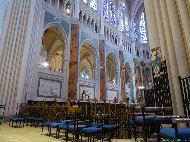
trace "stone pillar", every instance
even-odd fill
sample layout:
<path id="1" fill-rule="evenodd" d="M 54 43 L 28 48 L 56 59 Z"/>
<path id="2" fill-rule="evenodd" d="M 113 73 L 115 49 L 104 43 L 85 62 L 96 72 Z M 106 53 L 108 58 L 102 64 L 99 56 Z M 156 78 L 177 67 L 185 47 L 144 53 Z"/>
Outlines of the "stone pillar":
<path id="1" fill-rule="evenodd" d="M 181 26 L 183 27 L 181 27 L 183 31 L 184 39 L 185 42 L 187 47 L 186 46 L 187 50 L 186 51 L 189 63 L 190 66 L 190 39 L 189 41 L 190 37 L 190 27 L 189 29 L 190 23 L 190 15 L 189 15 L 190 13 L 187 12 L 189 12 L 188 9 L 188 5 L 185 0 L 175 0 L 178 2 L 176 3 L 178 7 L 178 12 L 181 23 Z"/>
<path id="2" fill-rule="evenodd" d="M 176 5 L 174 1 L 172 0 L 166 0 L 167 7 L 168 11 L 169 19 L 172 32 L 172 35 L 174 44 L 174 48 L 176 55 L 178 67 L 180 75 L 184 77 L 188 76 L 190 72 L 189 71 L 189 67 L 185 49 L 185 45 L 183 39 L 182 30 L 180 26 L 180 22 L 179 19 Z"/>
<path id="3" fill-rule="evenodd" d="M 104 40 L 100 40 L 99 43 L 100 59 L 100 99 L 101 101 L 106 100 L 106 71 L 105 73 L 106 69 L 106 64 L 105 49 L 105 42 Z"/>
<path id="4" fill-rule="evenodd" d="M 71 29 L 71 35 L 70 52 L 70 57 L 69 70 L 69 74 L 68 91 L 68 97 L 72 98 L 73 99 L 77 99 L 77 91 L 78 75 L 78 56 L 79 52 L 78 54 L 79 42 L 79 25 L 75 24 L 72 24 Z"/>
<path id="5" fill-rule="evenodd" d="M 126 95 L 125 86 L 125 65 L 124 60 L 123 51 L 119 51 L 120 65 L 120 71 L 121 85 L 121 99 L 124 101 Z"/>
<path id="6" fill-rule="evenodd" d="M 156 16 L 158 28 L 159 33 L 158 31 L 158 33 L 159 35 L 161 51 L 162 59 L 166 59 L 166 63 L 168 67 L 167 69 L 169 81 L 170 85 L 169 83 L 170 87 L 170 93 L 173 94 L 174 94 L 174 90 L 172 83 L 172 75 L 170 66 L 169 61 L 168 51 L 167 48 L 166 37 L 165 32 L 163 26 L 164 28 L 164 20 L 162 14 L 162 13 L 164 10 L 165 9 L 161 9 L 160 3 L 159 0 L 155 0 L 154 3 Z M 174 95 L 172 95 L 172 99 L 171 97 L 173 104 L 175 101 Z M 176 108 L 173 109 L 176 110 Z"/>
<path id="7" fill-rule="evenodd" d="M 103 12 L 100 12 L 100 34 L 104 35 L 104 19 Z M 103 4 L 104 0 L 100 0 L 100 9 L 104 8 L 103 7 Z"/>
<path id="8" fill-rule="evenodd" d="M 74 1 L 75 3 L 73 5 L 73 17 L 75 20 L 79 20 L 79 16 L 80 8 L 79 10 L 80 4 L 80 0 L 76 0 Z"/>
<path id="9" fill-rule="evenodd" d="M 15 114 L 17 99 L 21 92 L 19 87 L 23 86 L 25 84 L 22 84 L 24 73 L 23 75 L 25 68 L 25 59 L 27 60 L 26 56 L 28 55 L 27 52 L 29 47 L 28 46 L 28 40 L 30 37 L 31 30 L 32 26 L 28 27 L 30 23 L 33 19 L 32 11 L 33 12 L 35 8 L 35 2 L 37 1 L 26 1 L 22 0 L 18 1 L 14 0 L 15 1 L 11 1 L 11 7 L 10 18 L 9 20 L 4 43 L 2 46 L 3 47 L 2 54 L 0 61 L 0 81 L 1 79 L 0 88 L 0 104 L 5 104 L 6 106 L 6 115 L 11 115 Z"/>
<path id="10" fill-rule="evenodd" d="M 146 12 L 147 24 L 148 28 L 149 44 L 151 49 L 156 47 L 160 47 L 159 38 L 158 29 L 157 20 L 155 15 L 156 15 L 155 13 L 154 0 L 144 0 L 145 12 Z"/>

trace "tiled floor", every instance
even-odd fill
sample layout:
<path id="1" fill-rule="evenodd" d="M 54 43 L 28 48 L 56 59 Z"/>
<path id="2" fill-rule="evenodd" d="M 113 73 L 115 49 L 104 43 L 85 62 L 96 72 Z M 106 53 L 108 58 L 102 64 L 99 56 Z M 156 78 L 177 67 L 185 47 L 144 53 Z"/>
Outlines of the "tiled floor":
<path id="1" fill-rule="evenodd" d="M 22 128 L 13 128 L 8 126 L 8 124 L 4 124 L 0 125 L 0 142 L 64 142 L 64 140 L 62 139 L 58 139 L 60 140 L 53 138 L 55 137 L 50 137 L 45 135 L 47 132 L 47 130 L 45 129 L 43 134 L 41 134 L 41 127 L 37 128 L 31 127 L 27 127 L 29 126 Z M 114 142 L 135 142 L 132 140 L 126 140 L 122 139 L 122 140 L 115 139 L 111 141 Z M 54 131 L 53 132 L 54 134 Z"/>

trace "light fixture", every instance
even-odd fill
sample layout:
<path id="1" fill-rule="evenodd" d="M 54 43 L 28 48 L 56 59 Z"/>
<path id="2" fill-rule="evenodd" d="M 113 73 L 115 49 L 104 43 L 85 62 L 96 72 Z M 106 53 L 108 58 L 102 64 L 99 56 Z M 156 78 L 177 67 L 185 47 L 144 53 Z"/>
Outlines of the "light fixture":
<path id="1" fill-rule="evenodd" d="M 141 90 L 142 89 L 146 89 L 144 88 L 146 87 L 142 86 L 137 87 Z"/>
<path id="2" fill-rule="evenodd" d="M 66 13 L 69 14 L 70 14 L 70 11 L 69 6 L 66 10 Z"/>
<path id="3" fill-rule="evenodd" d="M 42 66 L 46 68 L 47 67 L 49 66 L 49 63 L 46 61 L 42 63 Z"/>

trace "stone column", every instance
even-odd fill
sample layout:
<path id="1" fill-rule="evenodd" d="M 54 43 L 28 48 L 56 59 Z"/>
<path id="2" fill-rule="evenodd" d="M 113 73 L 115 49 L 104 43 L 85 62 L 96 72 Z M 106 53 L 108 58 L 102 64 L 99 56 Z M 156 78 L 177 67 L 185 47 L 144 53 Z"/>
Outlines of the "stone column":
<path id="1" fill-rule="evenodd" d="M 72 24 L 71 29 L 71 35 L 70 52 L 70 57 L 69 70 L 69 74 L 68 91 L 68 97 L 69 97 L 73 99 L 77 99 L 77 91 L 78 75 L 78 56 L 79 52 L 78 54 L 79 42 L 79 25 L 75 24 Z"/>
<path id="2" fill-rule="evenodd" d="M 174 46 L 174 42 L 172 36 L 172 31 L 169 16 L 166 3 L 168 1 L 166 0 L 160 0 L 160 5 L 162 13 L 163 22 L 165 35 L 166 39 L 167 48 L 168 56 L 169 61 L 168 66 L 171 70 L 171 78 L 170 83 L 173 88 L 172 98 L 173 98 L 172 102 L 174 110 L 175 113 L 179 115 L 183 115 L 183 110 L 181 97 L 180 93 L 180 89 L 178 80 L 179 72 L 176 56 Z M 164 48 L 163 46 L 162 48 Z"/>
<path id="3" fill-rule="evenodd" d="M 100 34 L 104 35 L 104 19 L 103 12 L 100 12 Z M 102 11 L 103 5 L 104 0 L 100 0 L 100 8 Z"/>
<path id="4" fill-rule="evenodd" d="M 172 34 L 174 44 L 174 48 L 176 56 L 178 67 L 180 75 L 184 77 L 188 76 L 190 72 L 189 71 L 189 67 L 187 58 L 186 54 L 185 45 L 183 39 L 182 29 L 181 28 L 179 19 L 176 5 L 174 1 L 172 0 L 166 0 L 167 7 L 168 11 L 169 18 Z"/>
<path id="5" fill-rule="evenodd" d="M 29 29 L 29 25 L 33 18 L 33 14 L 32 13 L 35 6 L 35 1 L 27 1 L 22 0 L 18 1 L 15 0 L 11 2 L 11 7 L 10 18 L 8 23 L 7 32 L 6 32 L 4 44 L 1 46 L 3 47 L 2 54 L 0 61 L 0 81 L 1 79 L 0 88 L 0 104 L 5 104 L 6 106 L 6 115 L 11 115 L 15 114 L 15 110 L 17 101 L 17 97 L 20 95 L 21 91 L 20 87 L 24 85 L 22 81 L 23 81 L 24 75 L 25 65 L 25 59 L 27 60 L 26 56 L 29 54 L 27 52 L 29 47 L 28 44 L 30 36 L 32 26 L 31 25 Z"/>
<path id="6" fill-rule="evenodd" d="M 168 51 L 167 48 L 166 37 L 164 29 L 164 17 L 162 16 L 162 12 L 164 11 L 163 7 L 161 10 L 161 6 L 159 0 L 155 0 L 154 3 L 156 16 L 158 28 L 159 33 L 158 31 L 160 42 L 161 51 L 162 59 L 166 59 L 166 63 L 168 67 L 167 69 L 170 86 L 170 92 L 171 94 L 174 94 L 174 89 L 172 83 L 172 75 L 170 66 L 169 61 Z M 175 98 L 174 95 L 172 95 L 172 99 L 171 97 L 173 103 L 175 102 Z M 174 109 L 176 110 L 175 107 Z"/>
<path id="7" fill-rule="evenodd" d="M 162 58 L 164 58 L 168 61 L 166 42 L 164 31 L 163 25 L 163 21 L 161 13 L 160 5 L 159 0 L 155 0 L 154 3 L 155 8 L 155 12 L 156 16 L 155 16 L 157 20 L 158 29 L 159 33 L 158 31 L 159 38 L 160 46 L 157 47 L 161 47 L 161 52 Z"/>
<path id="8" fill-rule="evenodd" d="M 80 4 L 80 0 L 76 0 L 73 2 L 76 2 L 72 5 L 74 5 L 73 8 L 73 17 L 76 21 L 77 20 L 79 19 L 79 15 L 80 9 L 79 10 Z"/>
<path id="9" fill-rule="evenodd" d="M 157 20 L 155 15 L 156 15 L 155 13 L 154 0 L 144 0 L 144 3 L 146 15 L 147 21 L 149 40 L 150 47 L 151 49 L 156 47 L 160 47 L 159 38 L 158 29 Z"/>
<path id="10" fill-rule="evenodd" d="M 186 46 L 187 50 L 186 51 L 189 63 L 190 66 L 190 39 L 189 41 L 190 37 L 190 27 L 189 29 L 190 23 L 190 16 L 188 12 L 189 12 L 188 9 L 188 5 L 185 0 L 175 0 L 178 2 L 176 2 L 178 9 L 179 19 L 180 19 L 183 32 L 184 41 L 187 47 Z"/>
<path id="11" fill-rule="evenodd" d="M 104 40 L 100 40 L 99 43 L 100 59 L 100 99 L 101 101 L 106 100 L 106 71 L 105 73 L 106 69 L 106 64 L 105 49 L 105 42 Z"/>
<path id="12" fill-rule="evenodd" d="M 124 60 L 123 51 L 119 51 L 120 65 L 120 71 L 121 85 L 121 99 L 124 101 L 126 95 L 125 91 L 126 93 L 125 88 L 125 67 L 124 69 L 125 65 Z"/>

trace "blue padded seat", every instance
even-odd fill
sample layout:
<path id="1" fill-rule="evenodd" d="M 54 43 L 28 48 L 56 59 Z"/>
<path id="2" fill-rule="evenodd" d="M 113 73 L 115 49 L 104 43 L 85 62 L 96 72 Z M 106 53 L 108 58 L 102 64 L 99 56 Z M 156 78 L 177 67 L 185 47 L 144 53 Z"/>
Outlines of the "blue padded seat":
<path id="1" fill-rule="evenodd" d="M 11 118 L 11 121 L 16 121 L 14 122 L 19 121 L 24 121 L 26 119 L 22 118 Z"/>
<path id="2" fill-rule="evenodd" d="M 64 125 L 66 123 L 64 122 L 58 122 L 60 123 L 56 122 L 45 122 L 41 125 L 48 127 L 53 127 L 54 128 L 59 126 L 60 125 Z"/>
<path id="3" fill-rule="evenodd" d="M 102 123 L 93 123 L 89 126 L 94 127 L 102 127 Z"/>
<path id="4" fill-rule="evenodd" d="M 113 130 L 118 128 L 118 125 L 111 124 L 109 125 L 103 125 L 103 127 L 101 128 L 109 130 Z"/>
<path id="5" fill-rule="evenodd" d="M 83 133 L 93 134 L 94 133 L 98 133 L 102 132 L 102 128 L 92 127 L 87 127 L 89 128 L 84 128 L 80 131 Z"/>
<path id="6" fill-rule="evenodd" d="M 166 138 L 170 138 L 175 139 L 177 138 L 175 134 L 175 128 L 161 128 L 160 131 L 160 135 Z M 177 128 L 178 130 L 178 139 L 183 139 L 181 140 L 190 139 L 190 128 Z"/>
<path id="7" fill-rule="evenodd" d="M 145 116 L 145 120 L 143 122 L 143 116 L 135 116 L 135 121 L 139 123 L 152 124 L 156 123 L 155 116 Z"/>
<path id="8" fill-rule="evenodd" d="M 43 119 L 44 118 L 32 117 L 25 117 L 26 120 L 38 121 L 42 121 Z"/>
<path id="9" fill-rule="evenodd" d="M 15 118 L 11 118 L 10 120 L 12 124 L 9 123 L 9 126 L 17 128 L 18 127 L 21 127 L 21 123 L 23 123 L 22 126 L 24 127 L 24 120 L 26 119 L 19 117 L 13 117 Z M 16 124 L 19 123 L 20 123 L 19 126 Z M 15 127 L 14 124 L 14 123 L 16 123 Z"/>
<path id="10" fill-rule="evenodd" d="M 62 129 L 66 129 L 71 125 L 69 124 L 61 124 L 57 126 L 59 127 L 57 128 Z"/>
<path id="11" fill-rule="evenodd" d="M 87 127 L 86 125 L 81 125 L 75 126 L 77 125 L 73 126 L 75 125 L 69 125 L 68 128 L 68 130 L 72 130 L 70 131 L 76 130 L 74 129 L 80 130 Z"/>

